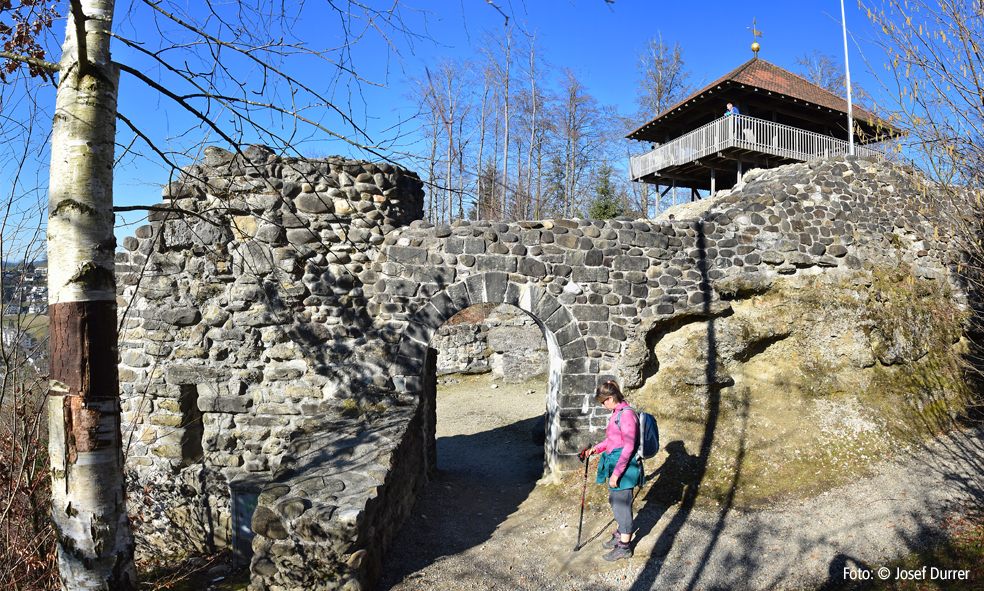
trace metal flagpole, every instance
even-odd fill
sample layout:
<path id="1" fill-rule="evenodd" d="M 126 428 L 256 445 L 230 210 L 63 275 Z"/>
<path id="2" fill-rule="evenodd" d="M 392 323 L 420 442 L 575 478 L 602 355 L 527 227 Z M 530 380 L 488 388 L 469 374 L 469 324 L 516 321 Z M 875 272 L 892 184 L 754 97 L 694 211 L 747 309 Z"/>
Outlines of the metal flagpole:
<path id="1" fill-rule="evenodd" d="M 843 0 L 840 1 L 841 5 L 845 60 L 845 66 L 848 110 L 849 154 L 853 156 L 855 153 L 853 130 L 852 98 L 851 91 L 851 84 L 849 68 L 848 51 L 847 35 L 845 13 Z"/>

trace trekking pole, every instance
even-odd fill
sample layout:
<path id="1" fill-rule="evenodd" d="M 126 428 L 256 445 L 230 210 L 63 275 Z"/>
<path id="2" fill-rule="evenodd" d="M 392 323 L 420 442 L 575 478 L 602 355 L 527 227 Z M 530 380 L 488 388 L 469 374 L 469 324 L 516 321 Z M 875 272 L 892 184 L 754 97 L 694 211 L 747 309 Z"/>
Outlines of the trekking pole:
<path id="1" fill-rule="evenodd" d="M 584 479 L 584 483 L 582 493 L 582 498 L 578 531 L 576 547 L 572 551 L 579 551 L 580 547 L 580 541 L 582 530 L 584 508 L 585 504 L 587 481 L 588 471 L 590 456 L 588 453 L 590 446 L 586 446 L 578 456 L 585 462 Z"/>

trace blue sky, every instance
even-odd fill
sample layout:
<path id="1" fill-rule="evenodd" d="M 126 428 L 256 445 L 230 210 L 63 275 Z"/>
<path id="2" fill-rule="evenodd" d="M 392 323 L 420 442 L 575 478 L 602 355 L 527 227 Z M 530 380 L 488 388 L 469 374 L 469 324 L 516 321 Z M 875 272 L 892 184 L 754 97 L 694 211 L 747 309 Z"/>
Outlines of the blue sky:
<path id="1" fill-rule="evenodd" d="M 795 72 L 795 59 L 814 50 L 842 59 L 844 54 L 839 1 L 815 2 L 766 1 L 751 3 L 713 1 L 695 2 L 670 2 L 655 0 L 616 0 L 613 4 L 598 0 L 531 0 L 523 2 L 502 0 L 502 8 L 536 31 L 549 59 L 555 65 L 579 69 L 590 91 L 603 104 L 616 105 L 623 114 L 635 111 L 636 53 L 648 38 L 661 34 L 666 43 L 682 45 L 686 67 L 693 75 L 693 83 L 703 79 L 710 82 L 752 57 L 752 25 L 762 32 L 760 57 Z M 404 53 L 403 59 L 414 74 L 439 55 L 466 57 L 474 54 L 473 47 L 483 30 L 503 26 L 502 16 L 482 0 L 415 1 L 433 14 L 427 19 L 434 43 L 417 43 L 413 53 Z M 388 78 L 388 88 L 378 93 L 380 116 L 403 101 L 398 100 L 406 85 L 398 73 Z M 866 16 L 849 0 L 845 7 L 850 30 L 866 38 L 870 29 Z M 863 78 L 864 64 L 852 41 L 851 50 L 852 77 Z"/>
<path id="2" fill-rule="evenodd" d="M 752 24 L 762 31 L 760 58 L 795 71 L 794 59 L 815 50 L 840 58 L 844 55 L 839 2 L 663 2 L 655 0 L 616 0 L 613 4 L 598 0 L 500 0 L 501 9 L 537 31 L 548 60 L 555 65 L 578 69 L 593 96 L 602 104 L 615 105 L 624 115 L 635 111 L 636 51 L 650 37 L 661 33 L 665 41 L 683 45 L 686 68 L 693 73 L 692 81 L 711 81 L 751 58 Z M 397 38 L 398 55 L 374 38 L 364 39 L 353 52 L 360 75 L 381 86 L 361 85 L 368 115 L 364 121 L 372 139 L 380 143 L 396 132 L 392 127 L 411 112 L 404 98 L 407 77 L 417 75 L 441 55 L 464 58 L 474 55 L 474 46 L 485 29 L 503 27 L 504 19 L 497 10 L 483 0 L 407 0 L 407 4 L 421 11 L 404 10 L 405 21 L 421 31 L 425 25 L 432 40 L 417 40 L 412 46 Z M 305 17 L 305 34 L 312 45 L 333 45 L 332 22 L 310 2 Z M 132 171 L 122 170 L 117 188 L 116 201 L 123 205 L 158 201 L 159 193 L 135 184 Z M 162 138 L 179 127 L 180 111 L 161 101 L 156 121 L 157 129 L 147 130 Z M 128 92 L 125 76 L 119 109 L 124 113 L 148 108 L 145 93 Z M 855 3 L 847 6 L 849 29 L 867 37 L 868 22 Z M 347 147 L 338 143 L 319 142 L 304 150 L 359 156 Z M 864 83 L 864 64 L 852 42 L 852 77 Z M 166 182 L 163 171 L 149 171 L 139 180 L 152 183 Z M 113 57 L 123 62 L 130 57 L 117 46 Z M 408 130 L 415 125 L 409 121 L 401 129 Z"/>
<path id="3" fill-rule="evenodd" d="M 661 34 L 666 43 L 683 46 L 686 69 L 692 71 L 692 83 L 712 81 L 750 58 L 753 20 L 762 32 L 760 58 L 796 72 L 795 59 L 816 50 L 843 60 L 843 43 L 839 1 L 673 2 L 654 0 L 525 0 L 495 0 L 502 10 L 536 33 L 549 63 L 578 70 L 591 94 L 603 105 L 614 105 L 623 115 L 635 112 L 636 52 L 648 38 Z M 354 89 L 355 104 L 366 106 L 360 118 L 374 142 L 382 144 L 397 132 L 397 123 L 412 114 L 405 97 L 408 76 L 417 76 L 438 57 L 470 58 L 484 30 L 504 27 L 504 18 L 487 0 L 406 0 L 402 11 L 405 25 L 429 37 L 412 41 L 397 36 L 390 46 L 371 35 L 361 40 L 351 52 L 360 76 L 372 83 Z M 188 121 L 181 110 L 124 74 L 120 92 L 120 112 L 138 121 L 142 132 L 159 142 L 186 129 Z M 117 168 L 116 205 L 159 204 L 160 186 L 168 181 L 167 171 L 160 167 L 126 161 Z M 319 1 L 306 3 L 302 20 L 292 28 L 295 35 L 316 48 L 335 46 L 340 37 L 335 16 Z M 132 18 L 118 13 L 116 27 L 123 35 L 139 38 L 154 26 L 142 20 L 147 14 L 134 11 Z M 339 154 L 355 157 L 365 156 L 336 141 L 332 143 L 315 137 L 301 149 L 302 153 Z M 870 24 L 855 2 L 846 3 L 848 30 L 860 39 L 869 38 Z M 870 90 L 875 86 L 853 39 L 850 44 L 851 77 Z M 114 41 L 114 59 L 140 68 L 144 65 L 132 51 Z M 323 70 L 298 60 L 295 73 L 316 86 Z M 133 133 L 120 123 L 119 142 L 127 145 Z M 861 49 L 872 54 L 867 57 L 880 67 L 878 56 L 862 41 Z M 404 133 L 416 127 L 414 121 L 404 121 L 398 128 Z M 202 138 L 200 129 L 184 137 L 189 143 Z M 136 224 L 139 214 L 126 214 L 123 221 Z M 119 237 L 132 234 L 133 226 L 118 229 Z M 64 25 L 56 24 L 55 35 L 60 43 Z M 373 5 L 390 6 L 394 0 L 370 1 Z M 209 142 L 221 146 L 224 142 L 215 136 Z"/>

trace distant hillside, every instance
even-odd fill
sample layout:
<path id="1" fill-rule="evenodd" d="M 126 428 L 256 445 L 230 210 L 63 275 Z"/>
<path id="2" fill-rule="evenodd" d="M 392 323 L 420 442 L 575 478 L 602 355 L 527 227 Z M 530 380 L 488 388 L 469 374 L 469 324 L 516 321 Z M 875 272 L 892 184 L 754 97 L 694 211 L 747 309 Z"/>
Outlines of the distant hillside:
<path id="1" fill-rule="evenodd" d="M 22 266 L 25 262 L 1 261 L 0 265 L 3 269 L 10 268 L 16 268 Z M 47 267 L 47 260 L 42 260 L 40 261 L 31 261 L 34 267 Z"/>

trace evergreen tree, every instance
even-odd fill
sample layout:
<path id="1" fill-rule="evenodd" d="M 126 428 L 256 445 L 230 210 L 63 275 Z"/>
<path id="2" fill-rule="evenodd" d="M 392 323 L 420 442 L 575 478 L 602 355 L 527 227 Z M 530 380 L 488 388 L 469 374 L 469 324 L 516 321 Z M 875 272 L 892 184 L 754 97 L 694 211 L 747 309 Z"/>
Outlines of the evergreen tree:
<path id="1" fill-rule="evenodd" d="M 589 206 L 588 213 L 588 218 L 600 220 L 609 219 L 624 215 L 627 211 L 622 199 L 617 196 L 611 184 L 612 166 L 605 164 L 599 168 L 596 184 L 596 197 Z"/>
<path id="2" fill-rule="evenodd" d="M 541 214 L 548 217 L 552 215 L 563 216 L 564 207 L 568 202 L 566 191 L 566 171 L 563 160 L 557 155 L 550 158 L 547 168 L 545 183 L 542 196 L 543 200 L 541 204 Z"/>
<path id="3" fill-rule="evenodd" d="M 494 219 L 500 210 L 498 206 L 498 188 L 501 183 L 501 173 L 490 158 L 482 168 L 478 178 L 478 195 L 473 207 L 469 208 L 468 218 L 472 220 L 481 220 Z"/>

